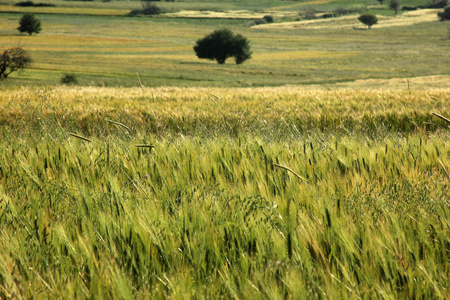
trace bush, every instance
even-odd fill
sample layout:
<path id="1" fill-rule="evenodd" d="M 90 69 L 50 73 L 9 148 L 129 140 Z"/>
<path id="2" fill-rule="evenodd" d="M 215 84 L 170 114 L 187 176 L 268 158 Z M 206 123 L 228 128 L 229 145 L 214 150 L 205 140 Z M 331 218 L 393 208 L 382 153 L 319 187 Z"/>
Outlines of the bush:
<path id="1" fill-rule="evenodd" d="M 21 32 L 25 32 L 29 34 L 31 36 L 33 32 L 34 33 L 38 34 L 41 30 L 41 24 L 40 20 L 33 15 L 34 14 L 27 13 L 22 16 L 22 17 L 19 22 L 19 26 L 17 29 Z"/>
<path id="2" fill-rule="evenodd" d="M 334 11 L 334 15 L 338 16 L 351 14 L 353 12 L 349 10 L 344 8 L 336 8 Z"/>
<path id="3" fill-rule="evenodd" d="M 322 17 L 322 18 L 327 19 L 327 18 L 331 18 L 335 17 L 335 14 L 329 13 L 325 13 L 327 14 L 323 14 Z"/>
<path id="4" fill-rule="evenodd" d="M 9 74 L 20 69 L 23 69 L 27 67 L 32 63 L 32 59 L 30 57 L 24 49 L 20 47 L 15 47 L 5 50 L 0 56 L 0 80 L 7 78 Z"/>
<path id="5" fill-rule="evenodd" d="M 234 34 L 230 29 L 219 29 L 201 39 L 197 40 L 194 50 L 198 58 L 203 59 L 201 58 L 215 60 L 220 64 L 224 64 L 227 58 L 234 57 L 236 64 L 240 64 L 251 58 L 250 41 L 240 34 Z"/>
<path id="6" fill-rule="evenodd" d="M 60 83 L 65 84 L 74 84 L 78 83 L 78 81 L 75 74 L 71 73 L 65 73 L 64 75 L 63 73 L 60 79 Z"/>
<path id="7" fill-rule="evenodd" d="M 450 6 L 447 6 L 444 10 L 443 12 L 439 12 L 437 13 L 438 17 L 440 20 L 441 21 L 450 20 Z"/>
<path id="8" fill-rule="evenodd" d="M 274 21 L 274 20 L 273 16 L 269 15 L 265 15 L 262 19 L 266 21 L 266 23 L 273 23 Z"/>
<path id="9" fill-rule="evenodd" d="M 141 1 L 142 9 L 137 9 L 133 10 L 128 14 L 132 16 L 135 15 L 158 15 L 165 12 L 163 9 L 157 6 L 150 1 Z"/>
<path id="10" fill-rule="evenodd" d="M 441 8 L 445 8 L 448 4 L 448 0 L 440 0 L 442 1 L 438 1 L 432 4 L 425 8 L 434 8 L 438 9 Z"/>
<path id="11" fill-rule="evenodd" d="M 23 1 L 21 2 L 15 3 L 14 6 L 27 7 L 31 7 L 35 5 L 33 1 Z"/>
<path id="12" fill-rule="evenodd" d="M 14 4 L 14 6 L 25 7 L 55 7 L 55 5 L 54 4 L 46 3 L 36 3 L 36 4 L 32 1 L 22 1 L 24 2 L 19 2 Z"/>
<path id="13" fill-rule="evenodd" d="M 161 9 L 150 1 L 141 1 L 142 6 L 144 15 L 157 15 L 161 13 L 162 12 Z"/>
<path id="14" fill-rule="evenodd" d="M 358 19 L 360 22 L 368 26 L 369 30 L 373 25 L 377 24 L 378 20 L 378 19 L 375 15 L 371 14 L 362 14 Z"/>

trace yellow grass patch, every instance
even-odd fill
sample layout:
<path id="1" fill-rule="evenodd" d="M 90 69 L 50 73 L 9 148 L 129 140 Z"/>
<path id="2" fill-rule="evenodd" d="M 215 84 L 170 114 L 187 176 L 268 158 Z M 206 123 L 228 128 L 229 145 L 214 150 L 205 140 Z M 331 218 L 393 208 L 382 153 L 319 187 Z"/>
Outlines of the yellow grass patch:
<path id="1" fill-rule="evenodd" d="M 270 60 L 270 61 L 277 60 L 302 59 L 303 58 L 312 58 L 335 57 L 341 57 L 345 56 L 354 55 L 358 52 L 346 52 L 324 51 L 282 51 L 284 52 L 268 53 L 264 53 L 252 55 L 254 60 L 261 60 L 265 61 Z"/>
<path id="2" fill-rule="evenodd" d="M 280 6 L 272 8 L 272 9 L 277 10 L 285 9 L 289 9 L 306 5 L 315 4 L 324 4 L 334 2 L 338 0 L 314 0 L 312 1 L 304 2 L 295 4 Z"/>
<path id="3" fill-rule="evenodd" d="M 432 76 L 424 76 L 408 78 L 375 79 L 368 79 L 346 82 L 330 84 L 312 85 L 308 86 L 312 89 L 316 89 L 320 88 L 325 89 L 347 89 L 370 90 L 385 90 L 400 89 L 405 90 L 409 89 L 414 90 L 418 89 L 423 90 L 431 88 L 436 89 L 448 89 L 450 80 L 450 75 L 434 75 Z"/>
<path id="4" fill-rule="evenodd" d="M 322 19 L 291 22 L 266 24 L 254 26 L 252 27 L 262 28 L 293 29 L 297 28 L 314 29 L 322 29 L 331 28 L 335 29 L 368 28 L 358 21 L 358 15 L 352 15 L 350 16 L 345 16 L 337 18 Z M 440 10 L 434 9 L 425 9 L 408 12 L 401 15 L 388 17 L 384 16 L 378 16 L 379 22 L 373 27 L 375 28 L 395 26 L 408 26 L 419 23 L 426 22 L 433 22 L 438 20 L 437 13 Z"/>
<path id="5" fill-rule="evenodd" d="M 236 10 L 219 12 L 215 11 L 189 11 L 185 10 L 187 11 L 182 11 L 174 13 L 164 15 L 169 17 L 198 18 L 204 18 L 227 19 L 259 19 L 263 18 L 266 14 L 262 13 L 257 13 L 246 10 Z"/>
<path id="6" fill-rule="evenodd" d="M 418 88 L 417 82 L 438 79 L 438 77 L 411 79 L 411 87 L 408 91 L 405 79 L 397 79 L 390 81 L 380 81 L 383 87 L 388 83 L 394 83 L 380 92 L 376 85 L 370 87 L 361 82 L 326 86 L 295 86 L 252 88 L 183 88 L 171 87 L 149 88 L 115 88 L 55 86 L 44 88 L 28 87 L 0 90 L 0 111 L 4 112 L 0 119 L 11 114 L 16 114 L 24 107 L 39 107 L 40 116 L 66 114 L 69 107 L 71 115 L 82 117 L 91 112 L 108 112 L 119 115 L 125 112 L 133 117 L 136 123 L 140 123 L 142 111 L 163 118 L 186 116 L 208 116 L 212 119 L 226 115 L 232 116 L 237 112 L 247 112 L 249 118 L 257 117 L 263 119 L 278 119 L 281 114 L 289 116 L 317 116 L 334 114 L 339 115 L 345 112 L 348 116 L 349 110 L 356 118 L 363 117 L 363 112 L 386 113 L 387 106 L 392 111 L 408 113 L 416 110 L 416 107 L 433 106 L 436 99 L 448 104 L 450 88 Z M 398 80 L 402 85 L 393 85 Z M 142 101 L 149 98 L 153 102 Z M 438 80 L 445 80 L 444 76 Z"/>
<path id="7" fill-rule="evenodd" d="M 417 23 L 438 21 L 437 12 L 440 10 L 436 9 L 423 9 L 420 10 L 408 12 L 398 16 L 390 17 L 378 16 L 379 20 L 377 25 L 374 26 L 380 27 L 403 26 L 407 26 L 417 24 Z"/>

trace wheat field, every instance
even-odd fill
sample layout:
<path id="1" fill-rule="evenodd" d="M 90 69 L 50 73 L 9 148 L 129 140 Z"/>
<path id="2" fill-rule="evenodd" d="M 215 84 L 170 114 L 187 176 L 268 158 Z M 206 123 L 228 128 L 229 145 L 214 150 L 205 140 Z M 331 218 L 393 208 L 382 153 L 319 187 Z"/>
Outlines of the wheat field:
<path id="1" fill-rule="evenodd" d="M 430 113 L 449 116 L 449 89 L 333 90 L 293 87 L 224 89 L 188 88 L 104 88 L 52 86 L 0 90 L 1 130 L 0 165 L 0 298 L 67 298 L 174 299 L 199 298 L 272 299 L 413 298 L 448 299 L 450 267 L 449 212 L 450 150 L 448 124 Z"/>

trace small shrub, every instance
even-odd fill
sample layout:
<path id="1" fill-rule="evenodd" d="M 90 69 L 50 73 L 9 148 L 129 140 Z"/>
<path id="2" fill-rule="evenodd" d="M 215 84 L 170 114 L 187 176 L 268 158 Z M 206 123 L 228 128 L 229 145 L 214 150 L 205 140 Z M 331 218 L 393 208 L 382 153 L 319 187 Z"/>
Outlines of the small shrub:
<path id="1" fill-rule="evenodd" d="M 450 20 L 450 6 L 447 6 L 444 10 L 443 12 L 438 12 L 437 14 L 439 18 L 440 21 L 443 21 Z"/>
<path id="2" fill-rule="evenodd" d="M 65 84 L 74 84 L 78 83 L 78 81 L 75 74 L 71 73 L 65 73 L 64 75 L 63 73 L 60 79 L 60 83 Z"/>
<path id="3" fill-rule="evenodd" d="M 327 19 L 327 18 L 331 18 L 335 17 L 335 15 L 331 13 L 325 13 L 327 14 L 323 14 L 322 17 L 322 18 Z"/>
<path id="4" fill-rule="evenodd" d="M 438 1 L 434 3 L 428 7 L 426 8 L 434 8 L 438 9 L 441 8 L 445 8 L 448 4 L 448 0 L 440 0 L 442 1 Z"/>
<path id="5" fill-rule="evenodd" d="M 21 2 L 15 3 L 14 6 L 25 7 L 55 7 L 55 5 L 54 4 L 46 3 L 36 3 L 36 4 L 32 1 L 23 1 Z"/>
<path id="6" fill-rule="evenodd" d="M 266 23 L 273 23 L 274 21 L 274 20 L 273 16 L 269 15 L 265 15 L 262 19 L 266 21 Z"/>
<path id="7" fill-rule="evenodd" d="M 141 1 L 142 9 L 135 9 L 130 12 L 129 15 L 133 16 L 136 15 L 158 15 L 165 12 L 163 9 L 157 6 L 150 1 Z"/>
<path id="8" fill-rule="evenodd" d="M 142 6 L 143 10 L 142 10 L 144 15 L 157 15 L 161 13 L 162 12 L 161 8 L 160 8 L 154 4 L 150 1 L 141 1 Z"/>
<path id="9" fill-rule="evenodd" d="M 35 5 L 33 1 L 23 1 L 21 2 L 15 3 L 14 6 L 27 7 L 31 7 Z"/>
<path id="10" fill-rule="evenodd" d="M 258 25 L 267 24 L 267 22 L 263 19 L 256 19 L 258 20 L 254 20 L 254 21 L 249 23 L 249 26 L 253 26 Z"/>

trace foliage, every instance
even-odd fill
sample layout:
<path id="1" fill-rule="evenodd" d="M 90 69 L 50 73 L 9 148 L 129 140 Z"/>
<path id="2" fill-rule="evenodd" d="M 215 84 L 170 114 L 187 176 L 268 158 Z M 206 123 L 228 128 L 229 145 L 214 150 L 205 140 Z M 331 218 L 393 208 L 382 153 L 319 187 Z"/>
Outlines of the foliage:
<path id="1" fill-rule="evenodd" d="M 21 70 L 27 67 L 31 64 L 32 60 L 28 54 L 23 48 L 19 47 L 14 47 L 6 50 L 0 54 L 0 80 L 5 79 L 13 72 L 18 71 L 16 70 Z"/>
<path id="2" fill-rule="evenodd" d="M 55 5 L 50 3 L 34 3 L 33 1 L 29 0 L 26 1 L 18 2 L 14 4 L 14 6 L 27 7 L 55 7 Z"/>
<path id="3" fill-rule="evenodd" d="M 46 34 L 36 39 L 26 39 L 11 32 L 0 37 L 0 52 L 12 45 L 22 45 L 34 52 L 39 55 L 39 68 L 30 69 L 25 75 L 3 82 L 3 86 L 22 85 L 49 85 L 59 82 L 61 72 L 76 72 L 82 82 L 94 86 L 138 86 L 137 72 L 145 86 L 202 86 L 243 87 L 322 84 L 331 85 L 341 82 L 353 82 L 364 85 L 364 80 L 372 78 L 374 83 L 387 78 L 399 78 L 395 84 L 402 84 L 400 77 L 409 78 L 414 82 L 423 82 L 422 78 L 412 79 L 419 76 L 446 75 L 450 61 L 446 28 L 437 19 L 436 12 L 428 15 L 434 21 L 407 25 L 410 30 L 405 31 L 403 26 L 395 26 L 374 31 L 368 36 L 365 31 L 343 30 L 340 25 L 354 26 L 344 19 L 337 18 L 325 27 L 310 29 L 311 22 L 304 24 L 305 29 L 247 29 L 248 20 L 212 19 L 193 19 L 161 17 L 148 19 L 139 18 L 133 21 L 125 17 L 109 18 L 87 15 L 101 13 L 115 14 L 112 9 L 98 9 L 74 8 L 83 17 L 72 15 L 64 8 L 64 15 L 46 14 Z M 210 64 L 199 67 L 197 57 L 192 49 L 196 40 L 215 30 L 220 24 L 250 39 L 253 52 L 251 64 L 244 63 L 238 68 L 224 68 L 220 65 Z M 19 16 L 2 13 L 0 22 L 1 32 L 17 27 Z M 395 22 L 414 19 L 402 16 L 397 17 Z M 141 5 L 134 1 L 113 1 L 114 5 L 126 2 Z M 390 53 L 396 57 L 396 64 L 384 53 Z M 435 40 L 435 34 L 440 32 L 445 39 Z M 130 10 L 116 10 L 124 16 Z M 431 86 L 436 86 L 436 80 L 427 80 Z M 101 1 L 94 1 L 95 5 L 101 6 Z M 394 46 L 390 43 L 393 39 L 397 42 Z M 392 11 L 384 10 L 392 16 Z M 410 48 L 418 50 L 411 53 Z"/>
<path id="4" fill-rule="evenodd" d="M 21 32 L 25 32 L 29 34 L 30 35 L 32 35 L 32 33 L 39 33 L 41 30 L 41 24 L 40 20 L 33 15 L 34 14 L 26 13 L 21 18 L 19 22 L 19 26 L 17 29 Z"/>
<path id="5" fill-rule="evenodd" d="M 389 8 L 394 10 L 395 11 L 395 15 L 396 15 L 398 14 L 398 10 L 400 6 L 400 2 L 397 0 L 391 0 L 390 5 L 389 3 Z"/>
<path id="6" fill-rule="evenodd" d="M 358 19 L 360 22 L 368 26 L 369 30 L 373 25 L 377 24 L 378 20 L 378 19 L 375 15 L 371 14 L 363 14 L 359 16 Z"/>
<path id="7" fill-rule="evenodd" d="M 449 136 L 447 125 L 438 120 L 426 120 L 431 107 L 449 115 L 449 90 L 345 91 L 304 90 L 292 87 L 268 89 L 138 89 L 47 86 L 43 88 L 24 87 L 18 90 L 0 90 L 0 108 L 8 117 L 0 127 L 0 294 L 0 298 L 91 299 L 261 299 L 382 298 L 446 299 L 448 294 L 449 212 Z M 277 166 L 284 166 L 296 172 L 299 177 Z M 360 119 L 361 128 L 347 119 Z M 217 95 L 213 103 L 210 93 Z"/>
<path id="8" fill-rule="evenodd" d="M 450 6 L 447 6 L 444 10 L 443 12 L 438 12 L 437 14 L 440 20 L 443 21 L 450 20 Z"/>
<path id="9" fill-rule="evenodd" d="M 234 34 L 230 29 L 219 29 L 201 39 L 197 40 L 194 50 L 198 58 L 205 59 L 215 60 L 220 64 L 225 64 L 226 59 L 234 56 L 236 64 L 240 64 L 251 58 L 250 40 L 239 34 Z"/>
<path id="10" fill-rule="evenodd" d="M 265 15 L 263 18 L 255 20 L 254 21 L 250 23 L 250 26 L 265 24 L 269 23 L 273 23 L 274 21 L 274 20 L 273 16 L 269 15 Z"/>
<path id="11" fill-rule="evenodd" d="M 274 21 L 274 17 L 271 15 L 266 15 L 262 18 L 268 23 L 273 23 Z"/>
<path id="12" fill-rule="evenodd" d="M 78 81 L 75 74 L 71 73 L 66 73 L 61 76 L 60 81 L 63 84 L 76 84 Z"/>
<path id="13" fill-rule="evenodd" d="M 143 10 L 143 14 L 148 15 L 157 15 L 161 13 L 161 8 L 154 4 L 150 1 L 141 1 L 142 6 Z"/>
<path id="14" fill-rule="evenodd" d="M 153 3 L 153 1 L 143 0 L 145 1 L 140 1 L 141 3 L 142 9 L 135 9 L 131 10 L 129 14 L 130 16 L 139 15 L 147 15 L 151 16 L 154 15 L 158 15 L 164 12 L 165 12 L 162 8 Z"/>

